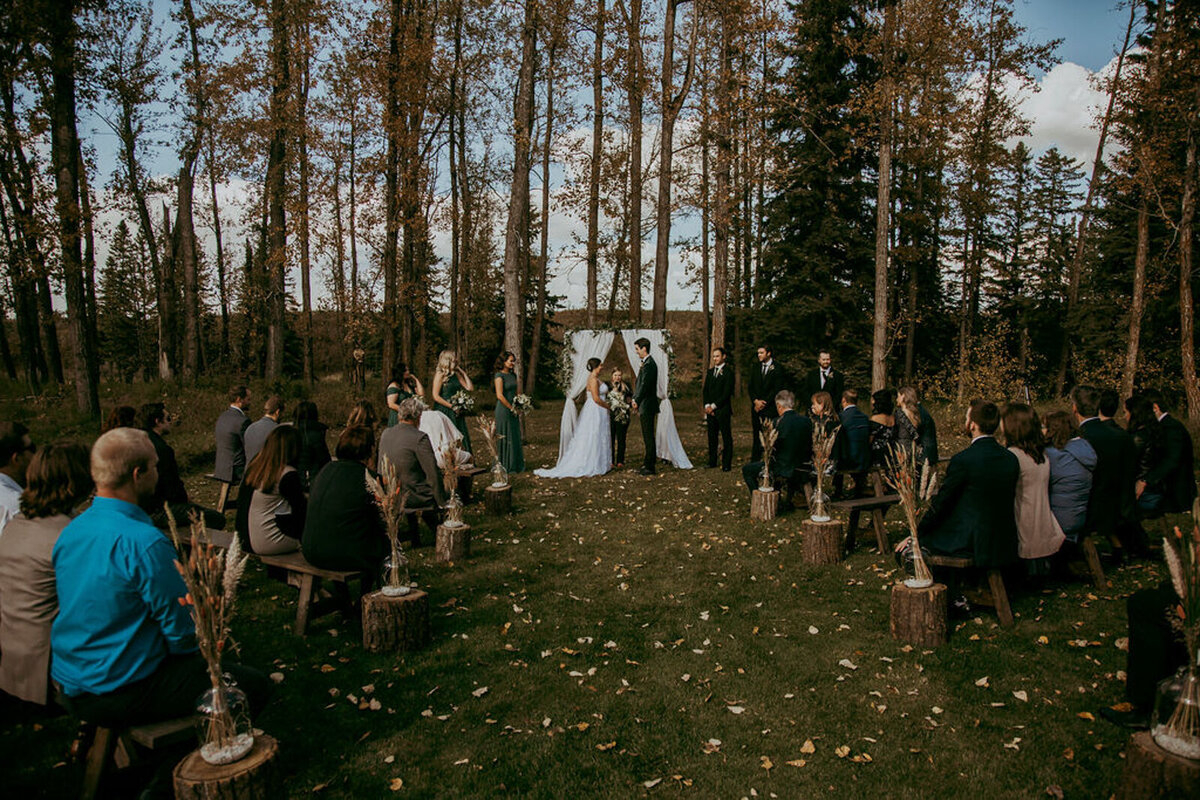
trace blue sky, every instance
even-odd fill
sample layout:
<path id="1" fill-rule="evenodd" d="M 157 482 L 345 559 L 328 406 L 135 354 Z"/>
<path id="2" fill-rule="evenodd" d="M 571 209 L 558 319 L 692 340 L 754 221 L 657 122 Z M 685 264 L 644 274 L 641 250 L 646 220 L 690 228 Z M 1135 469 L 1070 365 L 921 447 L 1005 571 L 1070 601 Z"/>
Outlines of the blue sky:
<path id="1" fill-rule="evenodd" d="M 1015 9 L 1016 16 L 1036 41 L 1044 41 L 1054 38 L 1064 39 L 1057 52 L 1061 60 L 1078 64 L 1093 72 L 1103 67 L 1116 53 L 1122 42 L 1128 19 L 1128 6 L 1123 3 L 1121 8 L 1112 0 L 1016 0 Z"/>

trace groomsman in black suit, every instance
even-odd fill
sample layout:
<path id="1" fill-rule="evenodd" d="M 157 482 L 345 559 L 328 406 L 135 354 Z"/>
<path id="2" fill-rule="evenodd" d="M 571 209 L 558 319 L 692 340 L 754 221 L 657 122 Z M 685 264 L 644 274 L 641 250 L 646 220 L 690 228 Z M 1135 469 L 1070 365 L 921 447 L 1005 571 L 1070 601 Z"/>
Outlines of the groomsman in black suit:
<path id="1" fill-rule="evenodd" d="M 841 430 L 835 442 L 836 460 L 838 473 L 834 479 L 834 489 L 836 497 L 843 493 L 844 474 L 849 472 L 855 481 L 854 496 L 861 497 L 866 485 L 866 474 L 871 466 L 871 456 L 869 440 L 870 428 L 869 418 L 857 408 L 858 394 L 855 389 L 846 389 L 841 396 Z"/>
<path id="2" fill-rule="evenodd" d="M 776 395 L 783 387 L 783 377 L 781 371 L 774 362 L 772 348 L 765 345 L 757 348 L 758 364 L 750 370 L 749 393 L 751 401 L 752 441 L 751 461 L 761 461 L 763 452 L 760 434 L 764 420 L 775 421 L 778 415 L 774 400 Z"/>
<path id="3" fill-rule="evenodd" d="M 808 402 L 812 395 L 821 391 L 827 391 L 836 403 L 844 392 L 844 379 L 842 373 L 832 368 L 832 355 L 827 351 L 823 350 L 818 353 L 818 367 L 807 374 L 802 387 L 805 412 L 807 415 L 809 406 Z"/>
<path id="4" fill-rule="evenodd" d="M 935 554 L 972 558 L 978 568 L 1000 568 L 1016 562 L 1018 539 L 1014 510 L 1014 500 L 1020 469 L 1018 459 L 993 438 L 1001 417 L 995 404 L 977 400 L 972 403 L 967 415 L 967 428 L 973 440 L 968 447 L 951 458 L 942 484 L 918 526 L 921 546 Z"/>
<path id="5" fill-rule="evenodd" d="M 656 446 L 655 441 L 656 421 L 659 409 L 659 400 L 657 396 L 657 365 L 649 353 L 650 341 L 643 337 L 635 341 L 635 352 L 641 361 L 635 384 L 632 407 L 640 416 L 645 453 L 642 467 L 638 473 L 644 475 L 655 475 L 656 455 Z"/>
<path id="6" fill-rule="evenodd" d="M 720 435 L 722 446 L 722 470 L 727 472 L 731 470 L 732 458 L 732 443 L 731 424 L 732 412 L 731 403 L 734 383 L 732 370 L 726 367 L 727 351 L 722 345 L 713 348 L 711 355 L 711 368 L 707 374 L 703 388 L 704 413 L 708 436 L 708 468 L 715 468 L 717 464 L 718 434 Z"/>
<path id="7" fill-rule="evenodd" d="M 1120 541 L 1124 536 L 1123 546 L 1139 552 L 1143 547 L 1141 528 L 1133 523 L 1132 512 L 1135 506 L 1134 489 L 1136 462 L 1136 448 L 1130 435 L 1118 427 L 1105 424 L 1099 417 L 1101 391 L 1092 386 L 1080 385 L 1072 391 L 1073 412 L 1079 425 L 1080 434 L 1093 448 L 1097 454 L 1087 512 L 1087 530 L 1095 532 L 1113 541 Z"/>
<path id="8" fill-rule="evenodd" d="M 1142 394 L 1151 404 L 1158 419 L 1162 440 L 1161 460 L 1148 471 L 1146 482 L 1138 482 L 1136 492 L 1139 497 L 1148 484 L 1160 491 L 1163 497 L 1161 511 L 1169 513 L 1184 513 L 1191 510 L 1193 501 L 1197 494 L 1197 487 L 1194 466 L 1193 443 L 1189 432 L 1182 422 L 1170 415 L 1167 403 L 1159 391 L 1150 388 Z"/>

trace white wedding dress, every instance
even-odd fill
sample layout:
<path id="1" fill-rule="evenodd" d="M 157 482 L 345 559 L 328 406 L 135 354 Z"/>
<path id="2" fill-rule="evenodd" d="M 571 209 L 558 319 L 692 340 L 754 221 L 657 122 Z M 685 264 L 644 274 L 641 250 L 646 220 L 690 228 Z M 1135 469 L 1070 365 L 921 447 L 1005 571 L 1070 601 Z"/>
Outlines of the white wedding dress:
<path id="1" fill-rule="evenodd" d="M 579 416 L 574 434 L 570 440 L 564 453 L 560 453 L 558 461 L 553 469 L 540 469 L 533 471 L 538 477 L 558 478 L 598 476 L 608 472 L 612 465 L 612 448 L 609 410 L 594 401 L 588 392 Z M 605 400 L 609 387 L 602 382 L 598 389 L 601 400 Z"/>

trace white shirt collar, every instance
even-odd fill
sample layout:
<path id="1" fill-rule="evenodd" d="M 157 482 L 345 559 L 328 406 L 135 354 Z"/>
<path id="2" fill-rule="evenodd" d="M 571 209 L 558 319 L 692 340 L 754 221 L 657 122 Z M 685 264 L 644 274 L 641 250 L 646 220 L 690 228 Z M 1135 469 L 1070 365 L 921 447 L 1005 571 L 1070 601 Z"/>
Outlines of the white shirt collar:
<path id="1" fill-rule="evenodd" d="M 1167 415 L 1168 417 L 1168 412 L 1163 412 L 1157 416 L 1157 419 L 1160 423 Z"/>
<path id="2" fill-rule="evenodd" d="M 1093 420 L 1099 420 L 1099 416 L 1091 416 L 1081 420 L 1079 424 L 1081 425 Z"/>
<path id="3" fill-rule="evenodd" d="M 981 439 L 990 438 L 995 438 L 991 435 L 981 434 L 973 438 L 971 443 L 973 444 Z"/>

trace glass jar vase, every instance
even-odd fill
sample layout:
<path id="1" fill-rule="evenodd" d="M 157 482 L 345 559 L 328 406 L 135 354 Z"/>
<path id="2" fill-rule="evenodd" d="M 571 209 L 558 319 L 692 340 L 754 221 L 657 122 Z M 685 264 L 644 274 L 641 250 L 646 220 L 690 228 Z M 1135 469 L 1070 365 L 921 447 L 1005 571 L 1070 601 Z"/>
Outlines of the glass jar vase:
<path id="1" fill-rule="evenodd" d="M 196 727 L 200 744 L 199 751 L 202 758 L 207 764 L 220 765 L 233 763 L 246 756 L 253 747 L 254 741 L 246 696 L 229 674 L 224 674 L 220 688 L 209 688 L 198 699 L 196 708 L 197 714 Z"/>
<path id="2" fill-rule="evenodd" d="M 1174 675 L 1164 679 L 1158 683 L 1154 708 L 1151 720 L 1150 733 L 1156 744 L 1171 753 L 1195 761 L 1200 761 L 1200 672 L 1195 665 L 1181 667 Z"/>
<path id="3" fill-rule="evenodd" d="M 827 510 L 827 505 L 831 499 L 824 492 L 819 482 L 814 489 L 810 501 L 810 519 L 815 522 L 828 522 L 832 519 Z"/>
<path id="4" fill-rule="evenodd" d="M 490 486 L 498 488 L 508 486 L 509 482 L 509 474 L 501 461 L 498 458 L 490 470 L 492 478 Z"/>
<path id="5" fill-rule="evenodd" d="M 446 505 L 446 517 L 443 524 L 449 528 L 455 528 L 462 527 L 464 523 L 462 515 L 463 507 L 461 500 L 458 496 L 457 492 L 451 492 Z"/>
<path id="6" fill-rule="evenodd" d="M 408 595 L 411 591 L 411 584 L 407 556 L 397 548 L 384 559 L 380 592 L 385 596 L 392 597 Z"/>

